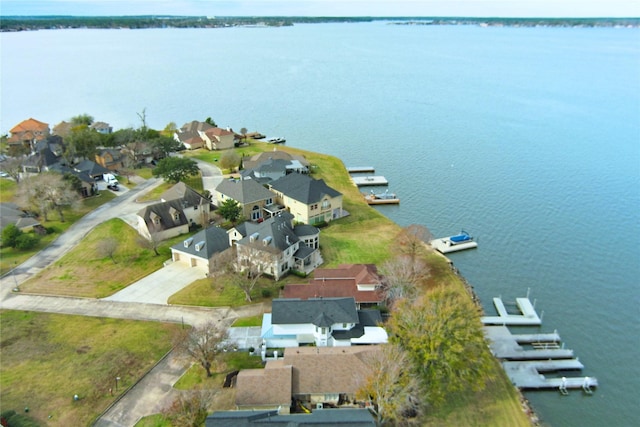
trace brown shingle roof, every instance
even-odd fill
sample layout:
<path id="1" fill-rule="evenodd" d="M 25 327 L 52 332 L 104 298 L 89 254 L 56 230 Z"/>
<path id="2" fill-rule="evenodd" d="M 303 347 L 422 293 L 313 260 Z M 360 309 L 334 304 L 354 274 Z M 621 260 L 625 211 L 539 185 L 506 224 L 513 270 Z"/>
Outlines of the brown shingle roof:
<path id="1" fill-rule="evenodd" d="M 241 406 L 264 406 L 268 405 L 281 406 L 289 406 L 291 402 L 292 372 L 292 366 L 284 364 L 282 360 L 268 362 L 264 369 L 249 369 L 240 371 L 237 377 L 236 384 L 236 405 Z"/>

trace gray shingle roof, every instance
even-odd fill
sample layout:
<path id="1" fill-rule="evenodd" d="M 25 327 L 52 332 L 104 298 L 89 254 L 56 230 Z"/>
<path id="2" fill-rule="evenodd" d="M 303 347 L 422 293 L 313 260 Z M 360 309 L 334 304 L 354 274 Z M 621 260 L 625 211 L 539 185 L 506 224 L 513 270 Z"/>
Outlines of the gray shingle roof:
<path id="1" fill-rule="evenodd" d="M 225 179 L 216 187 L 216 191 L 242 204 L 246 204 L 274 198 L 274 194 L 259 183 L 252 179 L 245 179 L 241 180 L 231 179 Z"/>
<path id="2" fill-rule="evenodd" d="M 222 252 L 230 247 L 227 233 L 224 229 L 214 226 L 201 231 L 179 243 L 172 246 L 172 249 L 202 258 L 209 259 L 216 253 Z M 204 244 L 200 246 L 200 242 L 204 242 Z"/>
<path id="3" fill-rule="evenodd" d="M 325 195 L 333 198 L 341 195 L 341 193 L 330 187 L 321 179 L 314 179 L 302 174 L 292 173 L 270 183 L 271 188 L 287 196 L 305 204 L 309 204 L 316 203 L 322 200 Z"/>
<path id="4" fill-rule="evenodd" d="M 171 201 L 162 202 L 147 206 L 138 212 L 138 216 L 142 217 L 144 220 L 150 233 L 166 230 L 187 224 L 187 220 L 182 208 L 181 200 L 169 200 Z M 157 217 L 160 219 L 159 224 L 155 224 L 153 219 Z M 178 220 L 174 219 L 172 213 L 178 213 Z"/>
<path id="5" fill-rule="evenodd" d="M 359 319 L 354 298 L 324 298 L 322 299 L 310 299 L 306 300 L 292 299 L 274 299 L 272 303 L 272 324 L 307 324 L 311 323 L 317 326 L 328 326 L 338 323 L 358 323 Z M 314 322 L 320 322 L 324 324 L 317 324 Z"/>
<path id="6" fill-rule="evenodd" d="M 183 207 L 191 207 L 209 204 L 209 200 L 183 182 L 179 182 L 163 193 L 159 198 L 164 201 L 180 199 L 183 203 Z"/>
<path id="7" fill-rule="evenodd" d="M 361 427 L 372 427 L 376 425 L 371 413 L 367 409 L 349 408 L 343 408 L 339 409 L 330 409 L 315 411 L 309 414 L 295 414 L 279 415 L 276 410 L 268 411 L 218 411 L 208 416 L 205 422 L 205 427 L 246 427 L 258 425 L 267 425 L 271 427 L 289 427 L 318 426 Z"/>

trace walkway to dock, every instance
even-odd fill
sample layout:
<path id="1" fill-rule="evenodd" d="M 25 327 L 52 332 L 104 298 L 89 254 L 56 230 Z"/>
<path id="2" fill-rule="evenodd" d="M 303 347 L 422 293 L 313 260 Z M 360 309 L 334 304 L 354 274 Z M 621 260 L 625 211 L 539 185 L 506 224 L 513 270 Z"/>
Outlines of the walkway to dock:
<path id="1" fill-rule="evenodd" d="M 371 166 L 362 166 L 358 167 L 348 167 L 346 168 L 348 173 L 373 173 L 375 172 L 375 168 Z"/>

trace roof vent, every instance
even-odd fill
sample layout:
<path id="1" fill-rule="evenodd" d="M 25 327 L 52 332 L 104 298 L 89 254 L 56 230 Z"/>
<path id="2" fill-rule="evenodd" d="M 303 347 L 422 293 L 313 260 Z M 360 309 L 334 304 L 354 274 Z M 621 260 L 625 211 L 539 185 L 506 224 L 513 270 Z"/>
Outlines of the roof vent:
<path id="1" fill-rule="evenodd" d="M 191 238 L 186 239 L 184 242 L 184 247 L 187 248 L 192 244 L 193 240 L 192 236 Z"/>
<path id="2" fill-rule="evenodd" d="M 195 246 L 195 250 L 198 251 L 199 251 L 204 247 L 205 243 L 204 241 L 202 241 L 198 242 Z"/>

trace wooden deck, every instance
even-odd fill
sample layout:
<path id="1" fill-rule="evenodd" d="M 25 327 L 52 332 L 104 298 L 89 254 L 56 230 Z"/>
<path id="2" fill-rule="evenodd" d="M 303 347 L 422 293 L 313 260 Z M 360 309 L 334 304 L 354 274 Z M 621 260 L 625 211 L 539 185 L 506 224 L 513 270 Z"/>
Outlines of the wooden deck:
<path id="1" fill-rule="evenodd" d="M 348 173 L 373 173 L 375 172 L 375 168 L 371 166 L 361 166 L 357 167 L 348 167 L 346 168 Z"/>

